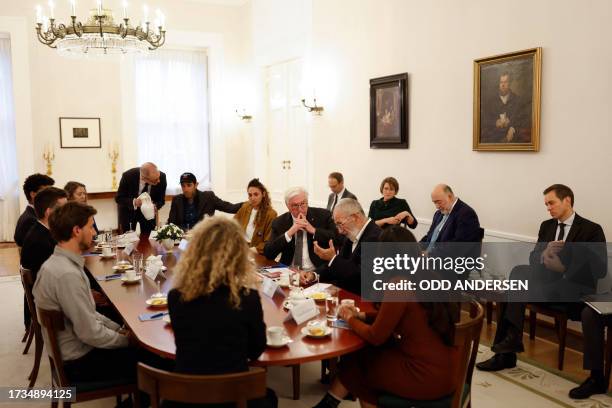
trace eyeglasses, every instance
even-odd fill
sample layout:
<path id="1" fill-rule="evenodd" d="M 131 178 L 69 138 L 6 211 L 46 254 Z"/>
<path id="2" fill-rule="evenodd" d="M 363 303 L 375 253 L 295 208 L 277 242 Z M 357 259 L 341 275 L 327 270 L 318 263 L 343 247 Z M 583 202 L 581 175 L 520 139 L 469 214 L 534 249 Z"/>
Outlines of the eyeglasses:
<path id="1" fill-rule="evenodd" d="M 341 221 L 335 221 L 335 223 L 338 229 L 344 229 L 345 227 L 350 221 L 351 216 L 350 215 L 346 217 Z"/>
<path id="2" fill-rule="evenodd" d="M 303 208 L 301 209 L 307 208 L 308 204 L 308 202 L 306 201 L 302 201 L 304 202 L 289 205 L 289 208 L 293 210 L 298 210 L 296 209 Z"/>

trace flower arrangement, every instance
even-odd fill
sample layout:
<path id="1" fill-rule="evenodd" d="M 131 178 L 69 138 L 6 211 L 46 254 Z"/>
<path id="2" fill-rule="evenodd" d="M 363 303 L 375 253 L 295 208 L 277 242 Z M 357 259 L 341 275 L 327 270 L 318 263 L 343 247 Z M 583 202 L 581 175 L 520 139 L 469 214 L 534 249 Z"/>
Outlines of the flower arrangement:
<path id="1" fill-rule="evenodd" d="M 183 237 L 184 231 L 179 227 L 174 224 L 170 223 L 170 224 L 165 225 L 157 230 L 157 234 L 155 238 L 157 242 L 167 239 L 173 240 L 177 240 Z"/>

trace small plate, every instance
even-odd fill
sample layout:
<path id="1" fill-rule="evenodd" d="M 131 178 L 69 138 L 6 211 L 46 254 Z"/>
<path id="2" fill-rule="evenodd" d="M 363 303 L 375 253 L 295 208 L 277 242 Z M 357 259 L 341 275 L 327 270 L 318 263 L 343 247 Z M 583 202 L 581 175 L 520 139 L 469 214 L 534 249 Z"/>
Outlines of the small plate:
<path id="1" fill-rule="evenodd" d="M 130 269 L 134 269 L 132 265 L 116 265 L 111 268 L 114 270 L 120 272 L 124 272 Z"/>
<path id="2" fill-rule="evenodd" d="M 329 336 L 332 332 L 332 328 L 328 326 L 326 326 L 326 330 L 325 330 L 324 334 L 320 335 L 312 335 L 309 331 L 307 327 L 303 327 L 301 330 L 301 333 L 306 336 L 308 337 L 315 338 L 323 338 Z"/>
<path id="3" fill-rule="evenodd" d="M 117 255 L 115 253 L 108 255 L 104 255 L 101 253 L 100 252 L 99 257 L 100 257 L 104 259 L 108 259 L 113 258 Z"/>
<path id="4" fill-rule="evenodd" d="M 277 344 L 270 343 L 270 341 L 267 337 L 267 346 L 271 348 L 281 348 L 286 346 L 290 343 L 292 342 L 291 338 L 287 336 L 283 336 L 282 341 L 281 343 Z"/>
<path id="5" fill-rule="evenodd" d="M 326 300 L 329 296 L 330 295 L 326 292 L 314 292 L 316 293 L 312 293 L 306 296 L 308 298 L 315 300 L 315 302 L 322 302 Z"/>
<path id="6" fill-rule="evenodd" d="M 162 319 L 166 324 L 171 324 L 171 319 L 169 315 L 169 314 L 165 315 L 164 315 Z"/>
<path id="7" fill-rule="evenodd" d="M 133 284 L 138 282 L 143 278 L 139 275 L 137 275 L 135 279 L 131 280 L 128 280 L 126 275 L 122 275 L 120 279 L 123 283 L 128 284 Z"/>
<path id="8" fill-rule="evenodd" d="M 166 297 L 162 298 L 150 298 L 145 301 L 146 304 L 151 307 L 156 308 L 162 308 L 167 306 L 168 302 Z"/>

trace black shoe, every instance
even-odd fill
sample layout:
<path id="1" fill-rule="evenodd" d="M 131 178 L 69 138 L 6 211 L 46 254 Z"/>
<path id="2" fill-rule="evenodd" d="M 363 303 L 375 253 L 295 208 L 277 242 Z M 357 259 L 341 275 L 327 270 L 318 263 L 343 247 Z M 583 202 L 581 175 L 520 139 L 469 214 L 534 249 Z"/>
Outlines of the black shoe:
<path id="1" fill-rule="evenodd" d="M 512 353 L 507 354 L 496 354 L 488 360 L 476 364 L 477 369 L 484 371 L 499 371 L 508 368 L 512 368 L 516 367 L 516 354 Z"/>
<path id="2" fill-rule="evenodd" d="M 578 400 L 582 399 L 586 399 L 590 397 L 595 394 L 605 394 L 607 391 L 607 386 L 603 379 L 597 379 L 591 376 L 579 386 L 570 390 L 569 395 L 570 398 Z"/>
<path id="3" fill-rule="evenodd" d="M 516 353 L 524 351 L 524 347 L 522 341 L 522 335 L 507 335 L 502 341 L 498 343 L 493 345 L 491 349 L 497 354 L 510 353 Z"/>

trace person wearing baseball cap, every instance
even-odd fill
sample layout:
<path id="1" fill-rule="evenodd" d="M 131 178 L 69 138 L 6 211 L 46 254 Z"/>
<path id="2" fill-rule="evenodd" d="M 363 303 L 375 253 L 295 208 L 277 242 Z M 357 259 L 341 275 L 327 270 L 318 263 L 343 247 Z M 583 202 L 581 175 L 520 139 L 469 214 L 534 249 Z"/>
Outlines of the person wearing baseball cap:
<path id="1" fill-rule="evenodd" d="M 225 201 L 216 196 L 213 191 L 201 191 L 197 189 L 198 185 L 196 176 L 190 172 L 186 172 L 180 175 L 179 181 L 183 192 L 173 198 L 167 223 L 172 223 L 186 230 L 191 228 L 206 216 L 213 216 L 216 210 L 228 213 L 234 214 L 241 208 L 242 203 L 233 204 Z"/>

